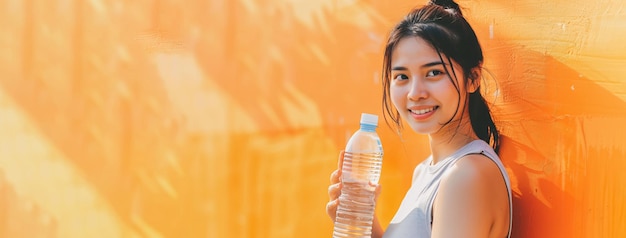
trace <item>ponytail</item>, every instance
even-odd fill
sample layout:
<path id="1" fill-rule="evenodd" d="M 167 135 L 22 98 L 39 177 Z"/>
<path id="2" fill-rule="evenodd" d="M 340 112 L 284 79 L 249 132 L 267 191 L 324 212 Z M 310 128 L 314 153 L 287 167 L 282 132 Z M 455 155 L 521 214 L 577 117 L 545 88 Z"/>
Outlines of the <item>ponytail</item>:
<path id="1" fill-rule="evenodd" d="M 449 9 L 453 10 L 456 14 L 458 14 L 462 16 L 462 13 L 458 4 L 452 0 L 430 0 L 428 4 L 431 5 L 437 5 L 442 7 L 445 9 Z"/>
<path id="2" fill-rule="evenodd" d="M 491 145 L 495 152 L 498 153 L 500 148 L 499 133 L 493 120 L 489 109 L 484 99 L 480 93 L 480 88 L 474 92 L 469 94 L 469 101 L 468 105 L 469 109 L 469 115 L 472 128 L 477 136 L 482 140 Z"/>

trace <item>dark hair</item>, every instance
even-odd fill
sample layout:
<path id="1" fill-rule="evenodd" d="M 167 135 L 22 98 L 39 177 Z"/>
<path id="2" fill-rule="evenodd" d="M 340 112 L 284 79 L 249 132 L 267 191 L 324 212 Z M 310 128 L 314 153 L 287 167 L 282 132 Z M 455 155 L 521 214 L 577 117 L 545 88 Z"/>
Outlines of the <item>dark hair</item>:
<path id="1" fill-rule="evenodd" d="M 412 10 L 395 26 L 391 32 L 385 49 L 382 72 L 383 90 L 383 108 L 385 120 L 389 126 L 388 116 L 400 130 L 402 125 L 399 113 L 392 105 L 390 98 L 391 59 L 392 53 L 399 41 L 406 37 L 419 37 L 427 42 L 438 52 L 443 63 L 444 58 L 452 65 L 452 59 L 463 68 L 463 84 L 468 80 L 481 80 L 476 71 L 481 69 L 483 61 L 483 53 L 475 33 L 462 14 L 458 4 L 451 0 L 431 0 L 426 6 Z M 488 107 L 478 88 L 468 96 L 469 115 L 472 128 L 478 137 L 492 146 L 493 150 L 498 152 L 500 145 L 498 132 Z M 453 76 L 458 81 L 451 80 L 460 96 L 458 77 L 453 72 Z M 449 73 L 448 69 L 444 64 L 445 72 Z M 445 124 L 450 123 L 451 119 Z"/>

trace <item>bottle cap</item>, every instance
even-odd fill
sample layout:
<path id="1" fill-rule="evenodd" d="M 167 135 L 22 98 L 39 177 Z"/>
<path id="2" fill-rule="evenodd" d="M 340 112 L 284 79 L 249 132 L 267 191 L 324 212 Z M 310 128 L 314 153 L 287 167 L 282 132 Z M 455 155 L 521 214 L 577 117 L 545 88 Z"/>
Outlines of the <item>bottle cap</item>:
<path id="1" fill-rule="evenodd" d="M 378 116 L 373 114 L 363 113 L 362 112 L 360 122 L 361 124 L 365 124 L 370 125 L 377 126 L 378 120 Z"/>

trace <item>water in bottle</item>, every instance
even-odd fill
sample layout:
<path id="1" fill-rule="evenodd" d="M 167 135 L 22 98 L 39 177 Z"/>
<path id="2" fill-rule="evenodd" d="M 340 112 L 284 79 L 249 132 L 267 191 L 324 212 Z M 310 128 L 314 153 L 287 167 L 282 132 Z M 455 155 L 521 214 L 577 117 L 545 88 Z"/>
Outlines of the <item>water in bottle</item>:
<path id="1" fill-rule="evenodd" d="M 380 139 L 375 130 L 378 122 L 378 116 L 370 114 L 362 113 L 360 123 L 360 129 L 354 133 L 347 143 L 345 150 L 342 168 L 342 188 L 336 215 L 333 236 L 334 238 L 343 237 L 371 237 L 371 230 L 373 221 L 375 206 L 375 187 L 378 183 L 381 171 L 383 151 Z"/>

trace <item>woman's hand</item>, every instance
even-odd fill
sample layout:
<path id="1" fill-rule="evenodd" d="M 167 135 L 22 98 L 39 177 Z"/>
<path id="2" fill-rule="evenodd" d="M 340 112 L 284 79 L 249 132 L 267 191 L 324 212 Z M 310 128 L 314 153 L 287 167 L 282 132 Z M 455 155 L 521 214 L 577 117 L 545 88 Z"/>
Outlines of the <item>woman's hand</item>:
<path id="1" fill-rule="evenodd" d="M 330 182 L 330 186 L 328 187 L 329 201 L 326 206 L 326 211 L 329 216 L 334 223 L 336 219 L 336 213 L 339 202 L 339 197 L 341 193 L 341 189 L 342 185 L 341 180 L 341 170 L 343 162 L 344 155 L 344 151 L 341 151 L 339 156 L 338 163 L 338 168 L 331 173 Z"/>
<path id="2" fill-rule="evenodd" d="M 341 194 L 342 183 L 341 182 L 341 170 L 344 158 L 344 151 L 341 151 L 339 156 L 338 163 L 338 168 L 331 173 L 330 180 L 330 185 L 328 189 L 329 201 L 326 206 L 326 211 L 328 215 L 334 223 L 336 220 L 336 214 L 337 208 L 339 204 L 339 197 Z M 372 237 L 381 237 L 384 232 L 375 214 L 372 226 Z M 370 184 L 371 186 L 375 186 L 375 200 L 376 202 L 381 192 L 381 184 Z"/>

